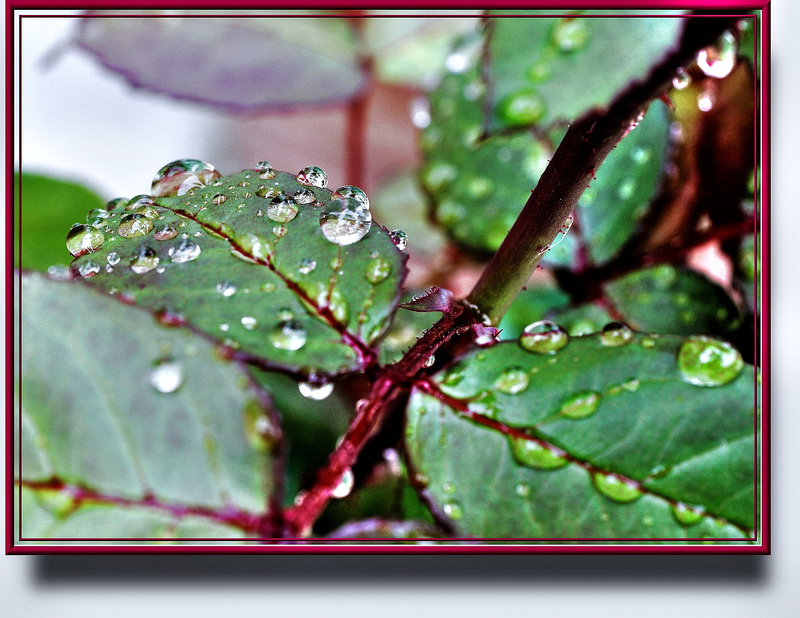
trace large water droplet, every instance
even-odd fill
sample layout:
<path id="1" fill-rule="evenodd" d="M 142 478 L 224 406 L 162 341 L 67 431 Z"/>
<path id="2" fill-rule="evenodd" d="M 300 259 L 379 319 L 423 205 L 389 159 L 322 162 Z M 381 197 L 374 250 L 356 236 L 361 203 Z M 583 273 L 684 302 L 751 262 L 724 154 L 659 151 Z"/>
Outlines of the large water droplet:
<path id="1" fill-rule="evenodd" d="M 520 346 L 524 349 L 539 354 L 554 354 L 565 347 L 569 341 L 569 336 L 567 332 L 556 324 L 550 321 L 542 320 L 528 325 L 524 330 L 519 340 Z"/>
<path id="2" fill-rule="evenodd" d="M 332 382 L 315 383 L 307 382 L 300 382 L 298 385 L 299 391 L 301 395 L 307 398 L 318 401 L 324 400 L 333 392 L 334 386 Z"/>
<path id="3" fill-rule="evenodd" d="M 591 391 L 584 391 L 575 394 L 566 399 L 562 404 L 559 411 L 561 415 L 565 416 L 572 419 L 581 419 L 589 417 L 595 413 L 599 405 L 601 399 L 598 393 Z"/>
<path id="4" fill-rule="evenodd" d="M 95 262 L 90 260 L 91 261 L 86 261 L 80 264 L 78 268 L 78 272 L 81 276 L 85 278 L 89 278 L 97 274 L 100 270 L 100 265 Z"/>
<path id="5" fill-rule="evenodd" d="M 362 207 L 369 208 L 370 204 L 369 200 L 365 192 L 356 186 L 346 185 L 336 189 L 332 196 L 332 199 L 339 199 L 345 201 L 349 198 L 355 200 Z"/>
<path id="6" fill-rule="evenodd" d="M 142 245 L 137 254 L 131 259 L 130 266 L 131 270 L 137 274 L 143 274 L 154 270 L 159 264 L 160 260 L 155 250 L 146 245 Z"/>
<path id="7" fill-rule="evenodd" d="M 687 527 L 699 523 L 705 517 L 705 510 L 701 507 L 693 507 L 680 502 L 672 506 L 672 512 L 679 523 Z"/>
<path id="8" fill-rule="evenodd" d="M 493 391 L 487 391 L 483 391 L 471 401 L 468 403 L 468 409 L 472 412 L 491 418 L 497 418 L 500 412 L 500 408 L 497 402 L 497 398 Z"/>
<path id="9" fill-rule="evenodd" d="M 230 297 L 237 293 L 237 286 L 231 282 L 226 280 L 221 282 L 216 285 L 216 292 L 224 297 Z"/>
<path id="10" fill-rule="evenodd" d="M 141 194 L 129 199 L 125 207 L 125 210 L 135 212 L 144 207 L 155 207 L 156 204 L 150 195 L 145 194 Z"/>
<path id="11" fill-rule="evenodd" d="M 684 341 L 679 350 L 677 358 L 678 368 L 684 381 L 697 386 L 712 387 L 720 386 L 729 383 L 738 377 L 744 366 L 744 362 L 738 350 L 729 343 L 719 340 L 704 336 L 694 336 Z"/>
<path id="12" fill-rule="evenodd" d="M 316 201 L 316 196 L 312 190 L 304 188 L 302 188 L 295 191 L 292 197 L 294 201 L 298 204 L 308 204 L 312 203 Z"/>
<path id="13" fill-rule="evenodd" d="M 698 52 L 697 59 L 698 66 L 706 76 L 717 78 L 723 78 L 730 74 L 736 62 L 737 48 L 735 36 L 727 30 L 714 45 L 705 48 Z"/>
<path id="14" fill-rule="evenodd" d="M 175 392 L 183 385 L 185 376 L 182 364 L 170 358 L 163 358 L 156 362 L 155 366 L 151 372 L 149 378 L 150 385 L 157 391 L 166 394 Z"/>
<path id="15" fill-rule="evenodd" d="M 259 178 L 263 180 L 271 179 L 275 177 L 276 173 L 270 163 L 266 161 L 260 161 L 255 168 L 259 173 Z"/>
<path id="16" fill-rule="evenodd" d="M 202 161 L 190 159 L 185 159 L 168 163 L 157 172 L 153 180 L 151 190 L 152 196 L 177 196 L 185 194 L 191 189 L 204 186 L 220 178 L 219 172 L 211 165 Z"/>
<path id="17" fill-rule="evenodd" d="M 494 382 L 494 387 L 500 391 L 509 394 L 517 394 L 527 389 L 529 382 L 529 377 L 527 372 L 521 367 L 511 367 L 504 370 Z"/>
<path id="18" fill-rule="evenodd" d="M 365 273 L 365 278 L 374 285 L 383 281 L 390 275 L 392 268 L 390 263 L 379 257 L 377 257 L 368 261 Z"/>
<path id="19" fill-rule="evenodd" d="M 683 67 L 679 67 L 676 72 L 676 74 L 673 78 L 672 83 L 673 87 L 677 90 L 682 90 L 689 86 L 691 82 L 691 78 L 687 71 Z"/>
<path id="20" fill-rule="evenodd" d="M 105 240 L 103 233 L 99 230 L 89 225 L 76 224 L 71 227 L 66 237 L 66 247 L 71 254 L 76 257 L 99 250 L 102 246 Z"/>
<path id="21" fill-rule="evenodd" d="M 619 322 L 611 322 L 604 327 L 600 337 L 601 344 L 608 347 L 618 347 L 627 344 L 633 339 L 634 333 L 627 325 Z"/>
<path id="22" fill-rule="evenodd" d="M 328 241 L 342 246 L 352 244 L 361 240 L 369 231 L 372 221 L 370 211 L 354 198 L 348 198 L 344 200 L 333 200 L 326 205 L 320 216 L 320 226 L 324 236 Z"/>
<path id="23" fill-rule="evenodd" d="M 556 23 L 551 34 L 552 41 L 561 52 L 567 53 L 576 51 L 582 48 L 587 44 L 590 37 L 590 27 L 586 19 L 579 18 L 565 18 Z"/>
<path id="24" fill-rule="evenodd" d="M 631 502 L 639 498 L 642 494 L 641 487 L 634 481 L 623 478 L 615 474 L 606 474 L 598 472 L 594 474 L 594 480 L 596 488 L 600 493 L 617 502 L 626 503 Z"/>
<path id="25" fill-rule="evenodd" d="M 150 218 L 138 213 L 130 213 L 123 216 L 120 221 L 118 228 L 118 234 L 124 238 L 133 238 L 147 235 L 153 228 L 153 222 Z"/>
<path id="26" fill-rule="evenodd" d="M 545 115 L 547 111 L 547 107 L 544 98 L 535 90 L 531 88 L 525 88 L 504 97 L 498 104 L 497 109 L 498 114 L 508 125 L 519 126 L 533 124 L 542 119 Z"/>
<path id="27" fill-rule="evenodd" d="M 173 263 L 183 263 L 196 260 L 201 253 L 201 249 L 199 245 L 191 240 L 187 239 L 182 239 L 174 246 L 169 248 L 168 255 Z"/>
<path id="28" fill-rule="evenodd" d="M 172 225 L 167 225 L 155 230 L 154 237 L 156 240 L 161 241 L 170 240 L 174 238 L 178 235 L 178 231 L 176 227 Z"/>
<path id="29" fill-rule="evenodd" d="M 523 437 L 508 437 L 513 455 L 520 464 L 532 468 L 544 470 L 553 470 L 563 467 L 569 463 L 565 456 L 567 454 L 554 447 L 545 446 L 537 441 Z"/>
<path id="30" fill-rule="evenodd" d="M 309 166 L 304 168 L 297 174 L 296 179 L 298 183 L 308 186 L 314 186 L 319 188 L 323 188 L 327 186 L 328 180 L 326 173 L 321 168 L 314 166 Z"/>
<path id="31" fill-rule="evenodd" d="M 390 231 L 390 238 L 397 248 L 402 251 L 406 249 L 408 242 L 408 238 L 406 233 L 399 229 Z"/>
<path id="32" fill-rule="evenodd" d="M 267 209 L 267 217 L 273 221 L 280 223 L 285 223 L 293 220 L 299 211 L 298 205 L 292 200 L 282 195 L 271 199 Z"/>
<path id="33" fill-rule="evenodd" d="M 298 350 L 304 346 L 307 340 L 307 333 L 300 322 L 292 319 L 282 321 L 275 327 L 270 336 L 271 343 L 275 348 L 283 350 L 292 351 Z"/>
<path id="34" fill-rule="evenodd" d="M 283 191 L 277 187 L 273 186 L 261 185 L 255 191 L 256 196 L 267 199 L 270 199 L 278 197 L 284 197 L 285 195 Z"/>
<path id="35" fill-rule="evenodd" d="M 352 491 L 354 484 L 354 475 L 352 469 L 348 467 L 342 475 L 338 483 L 331 494 L 333 498 L 339 499 L 348 496 Z"/>

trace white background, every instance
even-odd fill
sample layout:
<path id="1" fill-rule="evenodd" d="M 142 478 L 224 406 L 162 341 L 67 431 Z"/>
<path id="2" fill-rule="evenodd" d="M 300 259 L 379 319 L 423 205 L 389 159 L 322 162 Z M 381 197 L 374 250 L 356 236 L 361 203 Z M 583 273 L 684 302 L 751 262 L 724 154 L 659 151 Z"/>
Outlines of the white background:
<path id="1" fill-rule="evenodd" d="M 800 616 L 800 491 L 800 409 L 798 340 L 796 311 L 800 298 L 791 252 L 800 236 L 796 206 L 798 187 L 798 122 L 800 38 L 800 3 L 774 0 L 773 5 L 772 102 L 772 283 L 773 555 L 769 557 L 558 557 L 536 556 L 504 557 L 204 557 L 0 557 L 0 615 L 63 618 L 192 616 L 198 618 L 221 615 L 389 617 L 398 616 L 583 616 L 595 618 L 628 616 L 779 617 Z M 81 79 L 108 80 L 120 104 L 129 99 L 130 113 L 147 113 L 156 118 L 147 141 L 133 134 L 125 160 L 114 159 L 123 148 L 114 140 L 101 141 L 93 150 L 104 154 L 91 160 L 65 122 L 64 130 L 36 135 L 26 127 L 26 157 L 47 152 L 42 164 L 51 170 L 59 159 L 65 172 L 105 169 L 85 179 L 103 193 L 137 194 L 148 188 L 125 186 L 126 178 L 149 178 L 163 162 L 183 156 L 187 145 L 196 156 L 213 160 L 222 153 L 203 137 L 225 129 L 225 123 L 209 112 L 182 109 L 176 116 L 171 105 L 144 95 L 130 96 L 126 89 L 88 63 L 68 58 L 71 71 L 85 71 Z M 104 102 L 84 91 L 80 105 L 97 107 L 97 122 L 114 124 L 119 119 L 103 117 Z M 38 114 L 66 114 L 61 101 L 41 97 Z M 60 62 L 49 78 L 69 80 Z M 114 166 L 122 172 L 114 179 Z"/>

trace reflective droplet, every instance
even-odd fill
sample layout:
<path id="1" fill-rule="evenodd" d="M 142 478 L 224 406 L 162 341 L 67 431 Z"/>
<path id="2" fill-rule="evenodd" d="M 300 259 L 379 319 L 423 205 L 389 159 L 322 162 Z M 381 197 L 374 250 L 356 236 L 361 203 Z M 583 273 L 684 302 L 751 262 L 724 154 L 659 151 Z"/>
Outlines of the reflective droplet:
<path id="1" fill-rule="evenodd" d="M 202 161 L 190 159 L 185 159 L 168 163 L 157 172 L 153 180 L 151 190 L 152 196 L 176 196 L 183 195 L 192 189 L 207 185 L 219 179 L 220 175 L 213 166 Z"/>
<path id="2" fill-rule="evenodd" d="M 683 67 L 679 67 L 676 72 L 676 74 L 673 78 L 672 83 L 673 87 L 677 90 L 682 90 L 689 86 L 691 82 L 691 78 L 687 71 Z"/>
<path id="3" fill-rule="evenodd" d="M 401 230 L 397 229 L 390 232 L 390 238 L 397 248 L 402 251 L 406 249 L 408 242 L 408 238 L 406 233 Z"/>
<path id="4" fill-rule="evenodd" d="M 352 469 L 348 467 L 342 475 L 338 483 L 331 494 L 333 498 L 339 499 L 348 496 L 352 491 L 354 484 L 354 475 Z"/>
<path id="5" fill-rule="evenodd" d="M 131 270 L 137 274 L 143 274 L 154 270 L 159 264 L 160 260 L 155 250 L 148 246 L 143 245 L 135 256 L 131 259 L 130 266 Z"/>
<path id="6" fill-rule="evenodd" d="M 108 211 L 124 208 L 129 199 L 120 197 L 108 201 L 105 206 L 105 210 Z"/>
<path id="7" fill-rule="evenodd" d="M 586 45 L 590 37 L 590 28 L 587 20 L 580 18 L 565 18 L 558 21 L 554 27 L 551 36 L 553 42 L 560 51 L 566 53 L 573 52 L 582 48 Z"/>
<path id="8" fill-rule="evenodd" d="M 424 367 L 432 367 L 435 363 L 436 360 L 435 355 L 431 355 L 425 360 Z"/>
<path id="9" fill-rule="evenodd" d="M 652 349 L 656 344 L 655 340 L 651 338 L 644 338 L 641 343 L 642 347 L 646 348 L 647 349 Z"/>
<path id="10" fill-rule="evenodd" d="M 220 205 L 227 201 L 227 197 L 225 194 L 219 193 L 212 198 L 212 203 L 215 205 Z"/>
<path id="11" fill-rule="evenodd" d="M 297 351 L 305 345 L 307 338 L 307 333 L 299 321 L 288 319 L 282 321 L 275 327 L 270 336 L 271 342 L 274 348 L 290 351 Z"/>
<path id="12" fill-rule="evenodd" d="M 632 340 L 634 335 L 633 331 L 625 324 L 618 322 L 611 322 L 604 327 L 600 337 L 601 344 L 608 347 L 618 347 L 626 344 Z"/>
<path id="13" fill-rule="evenodd" d="M 543 470 L 552 470 L 564 467 L 569 463 L 564 452 L 554 447 L 545 446 L 537 441 L 523 437 L 509 437 L 510 446 L 515 459 L 522 465 L 533 468 Z"/>
<path id="14" fill-rule="evenodd" d="M 595 473 L 593 477 L 596 488 L 600 493 L 617 502 L 626 503 L 634 501 L 642 495 L 641 487 L 634 481 L 626 479 L 614 474 Z"/>
<path id="15" fill-rule="evenodd" d="M 316 269 L 317 265 L 316 261 L 310 258 L 303 258 L 300 263 L 298 270 L 301 274 L 308 274 L 312 272 Z"/>
<path id="16" fill-rule="evenodd" d="M 91 261 L 86 261 L 80 264 L 78 268 L 78 272 L 81 277 L 88 278 L 92 277 L 100 271 L 100 266 L 97 262 Z"/>
<path id="17" fill-rule="evenodd" d="M 117 232 L 122 238 L 133 238 L 147 235 L 153 228 L 153 222 L 150 218 L 138 213 L 130 213 L 123 216 L 120 221 Z"/>
<path id="18" fill-rule="evenodd" d="M 529 377 L 527 372 L 521 367 L 511 367 L 503 371 L 494 383 L 494 388 L 502 392 L 509 394 L 517 394 L 527 389 L 529 382 Z"/>
<path id="19" fill-rule="evenodd" d="M 391 264 L 379 257 L 377 257 L 368 261 L 365 273 L 365 278 L 374 285 L 384 281 L 389 275 L 392 269 Z"/>
<path id="20" fill-rule="evenodd" d="M 216 285 L 216 292 L 224 297 L 230 297 L 237 293 L 237 286 L 231 282 L 226 280 L 221 282 Z"/>
<path id="21" fill-rule="evenodd" d="M 239 235 L 235 237 L 235 242 L 231 244 L 231 253 L 236 257 L 251 263 L 256 263 L 267 262 L 272 258 L 273 252 L 273 246 L 271 241 L 256 234 L 249 233 Z"/>
<path id="22" fill-rule="evenodd" d="M 111 267 L 118 265 L 121 260 L 119 255 L 115 250 L 107 255 L 107 262 Z"/>
<path id="23" fill-rule="evenodd" d="M 723 78 L 730 74 L 736 62 L 737 48 L 735 36 L 727 30 L 714 45 L 705 48 L 698 52 L 697 59 L 697 64 L 706 76 L 717 78 Z"/>
<path id="24" fill-rule="evenodd" d="M 326 399 L 334 390 L 334 386 L 332 382 L 315 383 L 301 382 L 298 385 L 299 391 L 303 397 L 318 401 Z"/>
<path id="25" fill-rule="evenodd" d="M 370 204 L 369 200 L 365 192 L 361 189 L 357 187 L 349 185 L 345 185 L 336 189 L 332 196 L 332 199 L 339 199 L 345 201 L 349 198 L 355 200 L 362 207 L 369 208 Z"/>
<path id="26" fill-rule="evenodd" d="M 280 223 L 285 223 L 293 220 L 299 211 L 298 205 L 292 200 L 283 195 L 271 199 L 267 209 L 267 217 L 273 221 Z"/>
<path id="27" fill-rule="evenodd" d="M 178 235 L 178 230 L 173 225 L 167 225 L 155 230 L 154 238 L 159 241 L 163 241 L 170 240 L 174 238 Z"/>
<path id="28" fill-rule="evenodd" d="M 258 326 L 258 322 L 256 318 L 252 316 L 243 316 L 240 321 L 242 325 L 245 329 L 250 331 L 255 330 Z"/>
<path id="29" fill-rule="evenodd" d="M 316 201 L 316 197 L 313 191 L 305 188 L 301 188 L 294 192 L 292 198 L 295 203 L 304 205 L 312 203 Z"/>
<path id="30" fill-rule="evenodd" d="M 330 242 L 343 246 L 352 244 L 361 240 L 368 233 L 372 223 L 370 211 L 354 198 L 348 198 L 344 200 L 333 200 L 326 205 L 320 216 L 320 226 L 324 236 Z"/>
<path id="31" fill-rule="evenodd" d="M 561 415 L 573 419 L 581 419 L 589 417 L 595 413 L 599 405 L 601 398 L 598 393 L 591 391 L 584 391 L 575 394 L 566 399 L 562 404 L 559 411 Z"/>
<path id="32" fill-rule="evenodd" d="M 126 210 L 133 212 L 142 207 L 155 207 L 156 205 L 154 201 L 150 195 L 141 194 L 136 196 L 135 196 L 128 201 L 125 207 Z"/>
<path id="33" fill-rule="evenodd" d="M 281 197 L 285 198 L 285 195 L 282 190 L 274 186 L 259 185 L 255 192 L 256 196 L 267 199 L 271 199 Z"/>
<path id="34" fill-rule="evenodd" d="M 284 236 L 285 236 L 288 231 L 288 228 L 284 225 L 279 225 L 272 228 L 272 232 L 276 237 L 280 238 Z"/>
<path id="35" fill-rule="evenodd" d="M 744 362 L 738 350 L 729 343 L 705 336 L 693 336 L 684 341 L 679 350 L 677 358 L 678 368 L 684 381 L 697 386 L 710 387 L 716 387 L 729 383 L 738 377 L 744 366 Z"/>
<path id="36" fill-rule="evenodd" d="M 169 248 L 168 255 L 173 263 L 184 263 L 196 260 L 201 255 L 201 249 L 199 245 L 191 240 L 183 239 L 178 242 L 178 244 Z"/>
<path id="37" fill-rule="evenodd" d="M 528 325 L 520 336 L 519 343 L 522 348 L 528 351 L 539 354 L 554 354 L 565 347 L 569 342 L 569 336 L 567 332 L 556 324 L 550 321 L 542 320 Z"/>
<path id="38" fill-rule="evenodd" d="M 105 237 L 101 231 L 89 225 L 77 224 L 71 227 L 66 237 L 66 246 L 68 250 L 73 256 L 77 257 L 88 253 L 92 253 L 100 249 L 105 241 Z"/>
<path id="39" fill-rule="evenodd" d="M 328 180 L 326 173 L 321 168 L 314 166 L 309 166 L 304 168 L 297 174 L 296 179 L 298 183 L 308 186 L 314 186 L 319 188 L 323 188 L 327 186 Z"/>
<path id="40" fill-rule="evenodd" d="M 462 505 L 458 501 L 454 500 L 451 500 L 444 503 L 442 508 L 446 516 L 453 520 L 459 520 L 463 517 L 464 513 Z"/>
<path id="41" fill-rule="evenodd" d="M 99 229 L 105 228 L 107 224 L 107 220 L 113 216 L 111 213 L 104 209 L 100 208 L 96 208 L 89 211 L 86 218 L 88 224 Z"/>
<path id="42" fill-rule="evenodd" d="M 672 513 L 680 524 L 688 527 L 696 524 L 703 520 L 705 513 L 704 507 L 693 507 L 680 502 L 672 506 Z"/>
<path id="43" fill-rule="evenodd" d="M 163 358 L 156 362 L 155 366 L 150 373 L 149 380 L 150 384 L 156 391 L 166 394 L 175 392 L 183 385 L 185 376 L 182 364 L 170 358 Z"/>
<path id="44" fill-rule="evenodd" d="M 531 88 L 525 88 L 506 96 L 498 103 L 497 112 L 507 125 L 518 126 L 533 124 L 539 121 L 545 116 L 547 109 L 544 98 L 535 90 Z"/>
<path id="45" fill-rule="evenodd" d="M 410 105 L 410 117 L 413 125 L 419 129 L 425 129 L 430 125 L 431 121 L 430 109 L 428 99 L 427 97 L 422 96 L 413 99 Z"/>
<path id="46" fill-rule="evenodd" d="M 266 161 L 261 161 L 256 165 L 255 169 L 259 174 L 259 178 L 263 180 L 271 179 L 275 177 L 276 173 L 270 163 Z"/>
<path id="47" fill-rule="evenodd" d="M 705 90 L 699 94 L 697 100 L 698 109 L 704 112 L 708 112 L 713 108 L 714 104 L 714 97 L 713 93 L 709 90 Z"/>

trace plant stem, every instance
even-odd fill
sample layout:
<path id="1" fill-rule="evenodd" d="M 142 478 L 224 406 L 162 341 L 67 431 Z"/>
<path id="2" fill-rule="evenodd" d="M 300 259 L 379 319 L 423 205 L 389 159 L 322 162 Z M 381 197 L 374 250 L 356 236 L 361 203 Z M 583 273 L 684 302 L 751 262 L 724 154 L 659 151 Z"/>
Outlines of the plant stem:
<path id="1" fill-rule="evenodd" d="M 655 66 L 644 81 L 633 83 L 616 97 L 606 109 L 592 109 L 576 120 L 569 129 L 505 240 L 485 269 L 468 298 L 494 324 L 498 323 L 515 297 L 526 283 L 554 238 L 607 155 L 634 127 L 650 102 L 668 89 L 678 68 L 690 63 L 701 49 L 715 42 L 725 30 L 735 26 L 735 18 L 695 17 L 687 19 L 680 45 Z"/>

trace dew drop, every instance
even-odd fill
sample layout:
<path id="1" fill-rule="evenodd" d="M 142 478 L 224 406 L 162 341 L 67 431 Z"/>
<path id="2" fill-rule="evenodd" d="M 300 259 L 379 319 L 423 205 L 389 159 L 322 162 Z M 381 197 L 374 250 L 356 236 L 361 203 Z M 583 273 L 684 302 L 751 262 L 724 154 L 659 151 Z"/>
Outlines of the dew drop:
<path id="1" fill-rule="evenodd" d="M 130 267 L 133 272 L 137 274 L 143 274 L 154 270 L 159 264 L 160 260 L 155 250 L 144 244 L 135 255 L 131 258 Z"/>
<path id="2" fill-rule="evenodd" d="M 296 176 L 297 182 L 303 185 L 323 188 L 327 186 L 328 180 L 326 173 L 321 168 L 314 166 L 309 166 L 302 169 Z"/>
<path id="3" fill-rule="evenodd" d="M 531 490 L 530 487 L 527 483 L 521 482 L 516 484 L 515 489 L 515 494 L 526 499 L 529 495 Z"/>
<path id="4" fill-rule="evenodd" d="M 679 523 L 687 527 L 699 523 L 705 517 L 705 510 L 701 507 L 693 507 L 680 502 L 679 502 L 672 506 L 672 513 Z"/>
<path id="5" fill-rule="evenodd" d="M 310 258 L 303 258 L 300 263 L 298 270 L 301 274 L 308 274 L 312 272 L 316 269 L 317 265 L 316 261 Z"/>
<path id="6" fill-rule="evenodd" d="M 235 242 L 231 244 L 231 252 L 235 257 L 251 263 L 269 262 L 273 254 L 273 248 L 272 243 L 267 239 L 255 234 L 249 233 L 235 236 Z"/>
<path id="7" fill-rule="evenodd" d="M 618 322 L 611 322 L 604 327 L 600 336 L 601 344 L 607 347 L 617 347 L 622 346 L 628 343 L 632 340 L 634 335 L 632 330 L 625 324 Z"/>
<path id="8" fill-rule="evenodd" d="M 714 105 L 714 97 L 712 92 L 708 90 L 705 90 L 698 95 L 697 102 L 698 107 L 701 111 L 706 112 L 710 111 Z"/>
<path id="9" fill-rule="evenodd" d="M 427 367 L 425 368 L 431 367 L 435 364 L 436 360 L 435 355 L 431 355 L 425 360 L 424 367 Z"/>
<path id="10" fill-rule="evenodd" d="M 285 236 L 288 231 L 287 227 L 284 225 L 277 225 L 279 226 L 274 226 L 272 229 L 272 233 L 278 238 Z"/>
<path id="11" fill-rule="evenodd" d="M 635 482 L 631 480 L 625 479 L 615 474 L 606 474 L 598 472 L 594 474 L 594 482 L 597 489 L 600 493 L 617 502 L 624 503 L 632 502 L 642 495 L 641 487 Z"/>
<path id="12" fill-rule="evenodd" d="M 255 192 L 256 196 L 267 199 L 271 199 L 281 197 L 285 198 L 285 195 L 282 190 L 272 186 L 260 185 Z"/>
<path id="13" fill-rule="evenodd" d="M 86 218 L 87 223 L 93 227 L 100 229 L 104 228 L 106 225 L 106 221 L 114 215 L 102 208 L 96 208 L 89 211 Z"/>
<path id="14" fill-rule="evenodd" d="M 285 223 L 293 220 L 299 211 L 298 205 L 292 200 L 283 195 L 272 198 L 267 208 L 267 217 L 273 221 L 280 223 Z"/>
<path id="15" fill-rule="evenodd" d="M 736 62 L 737 48 L 735 36 L 730 31 L 726 31 L 714 45 L 705 48 L 698 52 L 697 59 L 698 66 L 707 77 L 723 78 L 730 74 Z"/>
<path id="16" fill-rule="evenodd" d="M 290 351 L 297 351 L 305 345 L 307 338 L 307 333 L 300 323 L 293 319 L 285 319 L 278 324 L 273 330 L 270 336 L 271 342 L 274 348 Z"/>
<path id="17" fill-rule="evenodd" d="M 256 165 L 255 169 L 259 174 L 259 178 L 263 180 L 271 179 L 275 177 L 276 173 L 270 163 L 266 161 L 261 161 Z"/>
<path id="18" fill-rule="evenodd" d="M 299 382 L 298 387 L 299 391 L 303 397 L 318 401 L 326 399 L 334 390 L 334 386 L 332 382 L 315 383 L 305 382 Z"/>
<path id="19" fill-rule="evenodd" d="M 298 204 L 303 204 L 303 205 L 312 203 L 316 201 L 316 197 L 314 193 L 309 189 L 301 188 L 295 191 L 292 197 L 294 201 Z"/>
<path id="20" fill-rule="evenodd" d="M 174 246 L 169 248 L 168 255 L 173 263 L 184 263 L 196 260 L 201 253 L 201 249 L 199 245 L 192 240 L 182 239 Z"/>
<path id="21" fill-rule="evenodd" d="M 550 321 L 542 320 L 528 325 L 524 330 L 519 340 L 520 346 L 527 351 L 539 354 L 554 354 L 565 347 L 569 342 L 569 336 L 567 332 L 556 324 Z"/>
<path id="22" fill-rule="evenodd" d="M 367 264 L 365 272 L 365 277 L 371 284 L 375 285 L 387 279 L 391 272 L 392 268 L 390 263 L 379 257 L 370 260 Z"/>
<path id="23" fill-rule="evenodd" d="M 494 388 L 502 392 L 509 394 L 517 394 L 527 389 L 529 382 L 529 378 L 527 373 L 522 367 L 510 367 L 503 371 L 494 382 Z"/>
<path id="24" fill-rule="evenodd" d="M 513 126 L 520 126 L 532 124 L 537 122 L 545 116 L 547 109 L 544 98 L 534 88 L 524 88 L 504 97 L 498 104 L 497 109 L 498 115 L 504 120 L 506 124 Z"/>
<path id="25" fill-rule="evenodd" d="M 676 75 L 673 77 L 672 82 L 673 87 L 677 90 L 682 90 L 689 86 L 691 82 L 691 78 L 687 71 L 683 67 L 679 67 L 676 72 Z"/>
<path id="26" fill-rule="evenodd" d="M 533 468 L 543 470 L 552 470 L 564 467 L 569 463 L 565 456 L 567 454 L 555 448 L 546 446 L 537 441 L 528 438 L 511 436 L 509 439 L 511 449 L 515 459 L 522 465 Z"/>
<path id="27" fill-rule="evenodd" d="M 320 226 L 324 236 L 329 242 L 343 246 L 352 244 L 361 240 L 370 230 L 372 219 L 369 209 L 365 207 L 357 200 L 353 198 L 347 198 L 343 200 L 333 200 L 326 204 L 320 216 Z"/>
<path id="28" fill-rule="evenodd" d="M 151 192 L 153 196 L 179 196 L 185 194 L 191 190 L 204 186 L 219 179 L 220 175 L 213 166 L 202 161 L 190 159 L 185 159 L 168 163 L 157 172 L 152 182 Z"/>
<path id="29" fill-rule="evenodd" d="M 95 262 L 90 260 L 82 263 L 78 268 L 78 272 L 81 276 L 85 278 L 89 278 L 97 274 L 100 270 L 100 265 Z"/>
<path id="30" fill-rule="evenodd" d="M 361 206 L 368 208 L 370 207 L 370 202 L 365 192 L 356 186 L 346 185 L 338 188 L 332 195 L 332 199 L 337 199 L 345 201 L 349 198 L 355 200 Z"/>
<path id="31" fill-rule="evenodd" d="M 255 330 L 258 326 L 258 322 L 256 318 L 252 316 L 243 316 L 240 321 L 242 325 L 245 329 L 250 331 Z"/>
<path id="32" fill-rule="evenodd" d="M 144 206 L 155 207 L 155 203 L 151 196 L 146 194 L 140 194 L 130 199 L 126 204 L 125 209 L 132 212 Z"/>
<path id="33" fill-rule="evenodd" d="M 562 404 L 559 411 L 562 416 L 573 419 L 584 419 L 594 414 L 598 408 L 601 398 L 598 393 L 591 391 L 584 391 L 575 394 L 566 399 Z"/>
<path id="34" fill-rule="evenodd" d="M 444 503 L 442 508 L 446 516 L 453 520 L 459 520 L 463 518 L 464 512 L 462 505 L 458 501 L 454 500 L 451 500 Z"/>
<path id="35" fill-rule="evenodd" d="M 224 297 L 230 297 L 237 293 L 237 286 L 229 281 L 226 280 L 221 282 L 216 285 L 216 292 Z"/>
<path id="36" fill-rule="evenodd" d="M 68 250 L 73 256 L 77 257 L 88 253 L 92 253 L 100 249 L 105 241 L 105 237 L 101 231 L 89 225 L 76 224 L 71 227 L 66 237 L 66 246 Z"/>
<path id="37" fill-rule="evenodd" d="M 174 238 L 178 235 L 178 231 L 173 225 L 167 225 L 156 230 L 154 234 L 154 238 L 159 241 L 163 241 L 170 240 Z"/>
<path id="38" fill-rule="evenodd" d="M 352 491 L 354 484 L 354 475 L 351 468 L 347 468 L 341 477 L 338 483 L 331 494 L 333 498 L 339 499 L 348 496 Z"/>
<path id="39" fill-rule="evenodd" d="M 160 393 L 167 394 L 177 391 L 182 385 L 185 379 L 184 370 L 182 364 L 170 358 L 163 358 L 156 362 L 154 367 L 150 373 L 149 380 L 152 387 Z"/>
<path id="40" fill-rule="evenodd" d="M 397 248 L 402 251 L 406 249 L 408 242 L 408 238 L 406 233 L 399 229 L 390 231 L 390 238 Z"/>
<path id="41" fill-rule="evenodd" d="M 225 194 L 219 193 L 212 198 L 212 203 L 215 205 L 220 205 L 226 202 L 228 198 Z"/>
<path id="42" fill-rule="evenodd" d="M 153 228 L 153 223 L 151 219 L 139 213 L 130 213 L 123 216 L 120 221 L 118 228 L 118 234 L 124 238 L 133 238 L 147 235 Z"/>
<path id="43" fill-rule="evenodd" d="M 577 18 L 564 18 L 558 22 L 554 27 L 551 36 L 553 42 L 560 51 L 566 53 L 574 52 L 586 46 L 590 37 L 590 28 L 588 23 L 585 19 Z"/>
<path id="44" fill-rule="evenodd" d="M 692 385 L 707 387 L 716 387 L 729 383 L 738 377 L 744 366 L 742 357 L 738 350 L 729 343 L 705 336 L 693 336 L 684 341 L 679 350 L 677 357 L 677 365 L 683 380 Z"/>
<path id="45" fill-rule="evenodd" d="M 655 347 L 656 343 L 654 339 L 647 337 L 649 338 L 644 338 L 641 343 L 642 347 L 646 349 L 651 349 Z"/>

